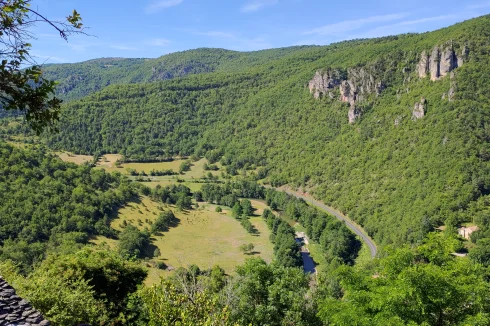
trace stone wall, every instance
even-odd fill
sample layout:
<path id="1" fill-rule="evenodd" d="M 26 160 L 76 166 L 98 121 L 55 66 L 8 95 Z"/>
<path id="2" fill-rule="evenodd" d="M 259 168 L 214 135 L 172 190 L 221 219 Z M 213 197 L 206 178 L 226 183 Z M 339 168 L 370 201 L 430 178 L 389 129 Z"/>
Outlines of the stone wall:
<path id="1" fill-rule="evenodd" d="M 0 275 L 0 326 L 46 326 L 50 325 L 49 321 L 45 320 L 41 314 L 37 311 L 25 300 L 16 295 L 15 291 Z"/>

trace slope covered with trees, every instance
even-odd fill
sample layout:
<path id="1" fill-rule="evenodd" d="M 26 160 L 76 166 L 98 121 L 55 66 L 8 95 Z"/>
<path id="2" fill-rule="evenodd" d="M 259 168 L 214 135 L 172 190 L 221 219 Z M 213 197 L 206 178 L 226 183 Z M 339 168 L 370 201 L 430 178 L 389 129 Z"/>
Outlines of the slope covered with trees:
<path id="1" fill-rule="evenodd" d="M 116 236 L 115 231 L 109 228 L 110 216 L 114 211 L 137 195 L 138 189 L 120 174 L 109 174 L 102 170 L 96 170 L 87 165 L 79 166 L 65 163 L 53 155 L 47 155 L 45 149 L 22 150 L 0 143 L 0 190 L 2 194 L 0 201 L 0 256 L 2 260 L 13 259 L 25 271 L 44 259 L 46 252 L 66 248 L 77 249 L 88 243 L 90 236 L 100 234 L 112 237 Z"/>
<path id="2" fill-rule="evenodd" d="M 82 153 L 120 153 L 130 158 L 141 159 L 195 154 L 213 156 L 222 162 L 231 175 L 243 170 L 258 168 L 258 177 L 276 186 L 286 184 L 310 188 L 318 198 L 346 213 L 365 228 L 379 244 L 420 242 L 426 233 L 444 223 L 453 226 L 462 221 L 471 221 L 484 207 L 475 203 L 490 190 L 487 125 L 490 121 L 488 91 L 490 17 L 485 16 L 430 33 L 402 35 L 377 39 L 343 42 L 324 47 L 299 48 L 262 60 L 237 59 L 236 64 L 222 63 L 234 69 L 193 75 L 160 82 L 134 85 L 113 85 L 66 106 L 60 125 L 61 133 L 47 137 L 50 146 Z M 330 68 L 346 71 L 353 68 L 370 70 L 374 79 L 383 81 L 383 89 L 378 96 L 368 94 L 358 103 L 363 115 L 353 124 L 348 123 L 349 106 L 340 100 L 340 94 L 315 99 L 306 87 L 317 71 Z M 470 51 L 463 65 L 444 78 L 436 81 L 418 77 L 417 68 L 422 53 L 450 41 L 458 51 L 465 45 Z M 425 98 L 425 118 L 411 120 L 413 106 Z M 239 69 L 243 60 L 249 63 Z"/>
<path id="3" fill-rule="evenodd" d="M 155 59 L 139 58 L 135 59 L 115 58 L 105 58 L 90 60 L 85 62 L 70 64 L 52 64 L 43 66 L 43 75 L 48 79 L 58 81 L 57 94 L 65 100 L 77 99 L 104 88 L 112 84 L 131 84 L 171 79 L 196 74 L 208 73 L 218 71 L 234 71 L 262 64 L 272 59 L 276 59 L 285 55 L 308 47 L 298 47 L 266 50 L 254 52 L 239 52 L 221 49 L 204 48 L 168 54 Z"/>

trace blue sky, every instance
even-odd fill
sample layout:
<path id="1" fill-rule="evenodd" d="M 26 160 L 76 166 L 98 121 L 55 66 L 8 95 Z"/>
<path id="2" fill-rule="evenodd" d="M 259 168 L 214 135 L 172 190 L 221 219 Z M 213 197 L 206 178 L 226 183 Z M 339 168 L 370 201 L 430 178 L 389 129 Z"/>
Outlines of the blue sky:
<path id="1" fill-rule="evenodd" d="M 490 13 L 490 1 L 422 0 L 401 1 L 387 0 L 369 1 L 283 0 L 32 0 L 33 8 L 53 20 L 62 20 L 75 8 L 82 16 L 88 33 L 95 36 L 72 36 L 67 43 L 58 36 L 54 30 L 42 24 L 32 28 L 38 39 L 33 41 L 32 52 L 39 63 L 77 62 L 102 57 L 117 57 L 152 58 L 173 52 L 202 47 L 216 47 L 242 51 L 248 51 L 296 45 L 312 44 L 323 45 L 347 39 L 375 37 L 411 32 L 424 32 L 444 27 L 474 17 Z"/>

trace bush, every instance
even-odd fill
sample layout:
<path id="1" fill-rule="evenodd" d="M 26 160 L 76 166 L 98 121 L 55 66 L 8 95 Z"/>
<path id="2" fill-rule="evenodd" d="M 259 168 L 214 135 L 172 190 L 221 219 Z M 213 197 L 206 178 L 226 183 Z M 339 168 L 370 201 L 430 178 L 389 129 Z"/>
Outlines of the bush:
<path id="1" fill-rule="evenodd" d="M 151 232 L 153 233 L 158 232 L 162 232 L 167 231 L 170 225 L 173 221 L 175 218 L 175 216 L 172 211 L 168 210 L 168 211 L 161 212 L 157 218 L 154 222 L 151 227 Z"/>
<path id="2" fill-rule="evenodd" d="M 143 257 L 143 254 L 150 241 L 150 236 L 146 231 L 141 232 L 135 227 L 129 224 L 121 233 L 119 237 L 119 251 L 122 255 L 131 257 L 135 257 L 139 258 Z"/>

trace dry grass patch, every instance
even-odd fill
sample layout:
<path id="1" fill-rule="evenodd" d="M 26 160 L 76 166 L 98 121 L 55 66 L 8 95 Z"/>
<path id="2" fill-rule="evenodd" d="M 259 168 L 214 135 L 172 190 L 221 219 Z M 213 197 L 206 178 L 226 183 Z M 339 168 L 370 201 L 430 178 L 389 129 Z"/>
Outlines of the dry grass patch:
<path id="1" fill-rule="evenodd" d="M 121 164 L 119 168 L 114 166 L 116 161 L 117 161 L 116 154 L 112 154 L 115 155 L 108 158 L 109 162 L 102 162 L 104 159 L 99 160 L 98 166 L 105 169 L 107 172 L 118 171 L 124 174 L 128 174 L 127 172 L 127 168 L 134 169 L 138 172 L 144 171 L 145 173 L 149 174 L 151 170 L 167 170 L 169 169 L 178 172 L 180 164 L 185 160 L 175 160 L 171 162 L 142 163 L 125 163 Z"/>
<path id="2" fill-rule="evenodd" d="M 105 167 L 110 168 L 115 167 L 115 163 L 119 160 L 122 159 L 122 155 L 118 154 L 106 154 L 102 156 L 98 159 L 97 166 Z"/>
<path id="3" fill-rule="evenodd" d="M 253 243 L 255 247 L 254 251 L 267 261 L 272 261 L 273 247 L 269 240 L 270 233 L 265 222 L 259 217 L 251 218 L 251 222 L 259 232 L 258 236 L 248 234 L 238 221 L 227 215 L 214 212 L 215 208 L 211 206 L 194 211 L 184 212 L 177 212 L 176 216 L 180 221 L 179 226 L 171 229 L 161 237 L 155 237 L 154 245 L 158 246 L 167 265 L 175 267 L 185 267 L 193 263 L 203 268 L 210 268 L 215 265 L 221 266 L 227 273 L 231 273 L 237 265 L 242 264 L 248 256 L 240 252 L 239 247 L 244 244 Z"/>
<path id="4" fill-rule="evenodd" d="M 89 163 L 93 161 L 93 156 L 87 155 L 77 155 L 72 153 L 66 152 L 56 152 L 55 154 L 59 156 L 63 161 L 68 162 L 74 163 L 78 165 L 80 165 L 84 163 Z"/>
<path id="5" fill-rule="evenodd" d="M 150 228 L 151 223 L 155 220 L 162 209 L 172 209 L 177 219 L 177 223 L 168 231 L 152 236 L 152 244 L 160 249 L 161 256 L 153 259 L 153 261 L 162 261 L 167 265 L 175 268 L 188 266 L 194 264 L 204 269 L 219 265 L 228 273 L 232 273 L 237 265 L 242 264 L 250 255 L 246 255 L 239 251 L 239 247 L 244 244 L 253 243 L 255 248 L 253 255 L 259 256 L 270 262 L 273 256 L 273 246 L 269 240 L 270 232 L 266 224 L 260 216 L 249 219 L 258 231 L 259 235 L 252 235 L 246 232 L 239 222 L 224 212 L 220 213 L 215 212 L 216 205 L 204 204 L 197 210 L 182 212 L 177 211 L 174 207 L 166 207 L 162 204 L 154 202 L 144 196 L 139 203 L 131 203 L 120 209 L 116 217 L 111 223 L 111 227 L 117 230 L 122 230 L 124 220 L 125 222 L 141 229 Z M 149 273 L 145 284 L 149 285 L 158 283 L 160 278 L 169 275 L 169 271 L 160 270 L 152 266 L 152 261 L 143 261 L 143 265 L 149 268 Z M 117 248 L 117 241 L 100 236 L 91 242 L 99 245 L 104 243 L 113 248 Z"/>

